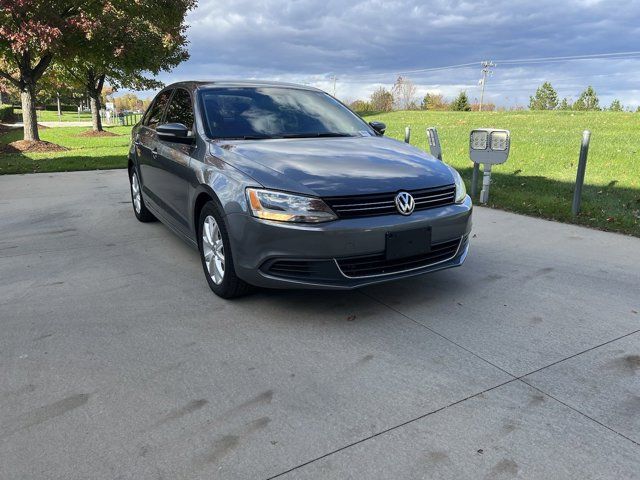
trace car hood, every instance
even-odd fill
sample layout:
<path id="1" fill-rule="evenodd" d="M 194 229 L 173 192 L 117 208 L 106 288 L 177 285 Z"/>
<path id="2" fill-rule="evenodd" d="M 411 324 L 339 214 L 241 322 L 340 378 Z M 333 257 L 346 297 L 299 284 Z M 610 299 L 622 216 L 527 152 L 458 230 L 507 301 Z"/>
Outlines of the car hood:
<path id="1" fill-rule="evenodd" d="M 447 166 L 430 155 L 405 143 L 382 137 L 341 137 L 337 138 L 282 139 L 247 141 L 213 142 L 211 150 L 213 155 L 232 165 L 253 178 L 265 187 L 325 197 L 332 196 L 355 195 L 420 189 L 445 185 L 454 183 L 453 175 Z"/>

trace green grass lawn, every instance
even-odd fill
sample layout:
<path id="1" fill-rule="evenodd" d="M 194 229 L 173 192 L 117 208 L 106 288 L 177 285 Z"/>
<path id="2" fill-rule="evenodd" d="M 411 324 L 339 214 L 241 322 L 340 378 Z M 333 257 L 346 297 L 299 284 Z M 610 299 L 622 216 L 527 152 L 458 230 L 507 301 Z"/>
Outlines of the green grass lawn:
<path id="1" fill-rule="evenodd" d="M 91 114 L 87 112 L 79 114 L 76 112 L 69 112 L 63 111 L 61 117 L 58 116 L 57 111 L 41 110 L 37 110 L 37 116 L 38 122 L 56 122 L 60 121 L 65 122 L 91 122 Z M 21 109 L 14 109 L 15 121 L 22 121 L 21 113 Z"/>
<path id="2" fill-rule="evenodd" d="M 505 128 L 511 130 L 512 137 L 510 157 L 506 164 L 493 168 L 490 206 L 527 214 L 640 236 L 640 114 L 604 112 L 433 112 L 411 111 L 368 116 L 367 120 L 378 119 L 388 124 L 387 135 L 402 140 L 406 125 L 412 126 L 412 144 L 427 150 L 425 130 L 426 126 L 437 126 L 442 145 L 444 160 L 458 169 L 466 180 L 469 190 L 472 167 L 468 154 L 468 136 L 471 129 L 482 127 Z M 0 174 L 125 168 L 131 127 L 113 127 L 106 130 L 120 135 L 115 137 L 78 137 L 86 128 L 81 127 L 46 128 L 40 131 L 42 139 L 69 148 L 69 151 L 50 153 L 0 154 Z M 592 134 L 581 213 L 576 219 L 571 214 L 571 205 L 581 137 L 583 129 L 590 129 Z M 20 132 L 13 131 L 0 136 L 0 144 L 21 139 Z"/>
<path id="3" fill-rule="evenodd" d="M 399 139 L 403 139 L 405 125 L 412 128 L 411 144 L 428 151 L 425 129 L 430 126 L 437 127 L 442 145 L 444 161 L 458 169 L 465 179 L 469 190 L 472 168 L 468 153 L 469 133 L 474 128 L 488 127 L 509 129 L 511 133 L 511 149 L 507 163 L 493 167 L 490 206 L 542 217 L 640 236 L 640 113 L 598 112 L 439 112 L 407 111 L 366 116 L 367 121 L 378 120 L 387 123 L 387 135 Z M 582 133 L 585 128 L 591 130 L 592 134 L 583 192 L 582 213 L 575 219 L 571 214 L 571 205 Z"/>
<path id="4" fill-rule="evenodd" d="M 78 135 L 88 130 L 86 127 L 57 127 L 39 130 L 41 139 L 50 142 L 66 147 L 67 151 L 44 153 L 34 153 L 0 154 L 0 174 L 7 174 L 64 171 L 125 168 L 127 164 L 127 153 L 130 140 L 131 127 L 108 127 L 104 129 L 119 136 L 101 137 L 83 137 Z M 0 143 L 5 144 L 22 139 L 22 130 L 14 130 L 0 136 Z"/>
<path id="5" fill-rule="evenodd" d="M 86 122 L 91 122 L 91 114 L 89 113 L 65 112 L 60 112 L 62 113 L 61 117 L 58 117 L 57 111 L 49 111 L 37 110 L 37 117 L 39 122 L 55 122 L 59 121 L 66 122 L 77 122 L 81 121 Z M 20 110 L 18 110 L 16 115 L 20 116 Z"/>

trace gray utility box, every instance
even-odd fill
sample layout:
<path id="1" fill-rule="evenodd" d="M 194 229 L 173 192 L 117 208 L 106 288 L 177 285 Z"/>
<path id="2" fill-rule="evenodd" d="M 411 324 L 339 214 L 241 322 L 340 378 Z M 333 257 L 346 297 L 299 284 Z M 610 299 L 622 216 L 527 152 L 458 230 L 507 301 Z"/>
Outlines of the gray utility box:
<path id="1" fill-rule="evenodd" d="M 492 165 L 502 164 L 506 162 L 509 155 L 510 147 L 510 132 L 506 130 L 486 128 L 478 129 L 472 130 L 470 134 L 470 144 L 469 155 L 474 164 L 473 190 L 474 192 L 477 179 L 478 164 L 483 164 L 483 176 L 482 189 L 480 195 L 480 203 L 488 203 L 489 194 L 491 170 Z"/>

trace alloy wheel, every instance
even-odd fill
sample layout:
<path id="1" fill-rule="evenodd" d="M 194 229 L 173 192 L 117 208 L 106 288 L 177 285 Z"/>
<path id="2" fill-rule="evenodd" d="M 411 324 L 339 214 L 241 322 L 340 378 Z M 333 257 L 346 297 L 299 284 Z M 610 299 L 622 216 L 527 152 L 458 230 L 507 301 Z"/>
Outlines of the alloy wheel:
<path id="1" fill-rule="evenodd" d="M 202 248 L 206 267 L 211 278 L 216 285 L 221 284 L 224 278 L 225 268 L 225 264 L 224 247 L 222 237 L 219 226 L 213 216 L 209 215 L 204 219 L 202 230 Z"/>
<path id="2" fill-rule="evenodd" d="M 138 175 L 134 172 L 131 179 L 131 183 L 133 202 L 136 213 L 141 214 L 141 195 L 140 188 L 137 176 Z"/>

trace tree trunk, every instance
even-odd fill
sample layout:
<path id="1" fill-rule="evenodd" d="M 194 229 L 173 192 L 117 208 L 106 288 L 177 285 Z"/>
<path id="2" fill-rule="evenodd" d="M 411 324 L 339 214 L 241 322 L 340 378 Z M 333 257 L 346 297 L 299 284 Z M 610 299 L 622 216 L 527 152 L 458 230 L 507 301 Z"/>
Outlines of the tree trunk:
<path id="1" fill-rule="evenodd" d="M 26 83 L 21 89 L 21 102 L 24 131 L 24 140 L 38 141 L 40 140 L 39 136 L 35 103 L 35 90 L 34 85 L 30 83 Z"/>
<path id="2" fill-rule="evenodd" d="M 90 105 L 92 117 L 92 130 L 98 132 L 103 131 L 102 122 L 100 115 L 101 102 L 100 101 L 100 92 L 93 91 L 89 92 L 90 98 Z"/>

